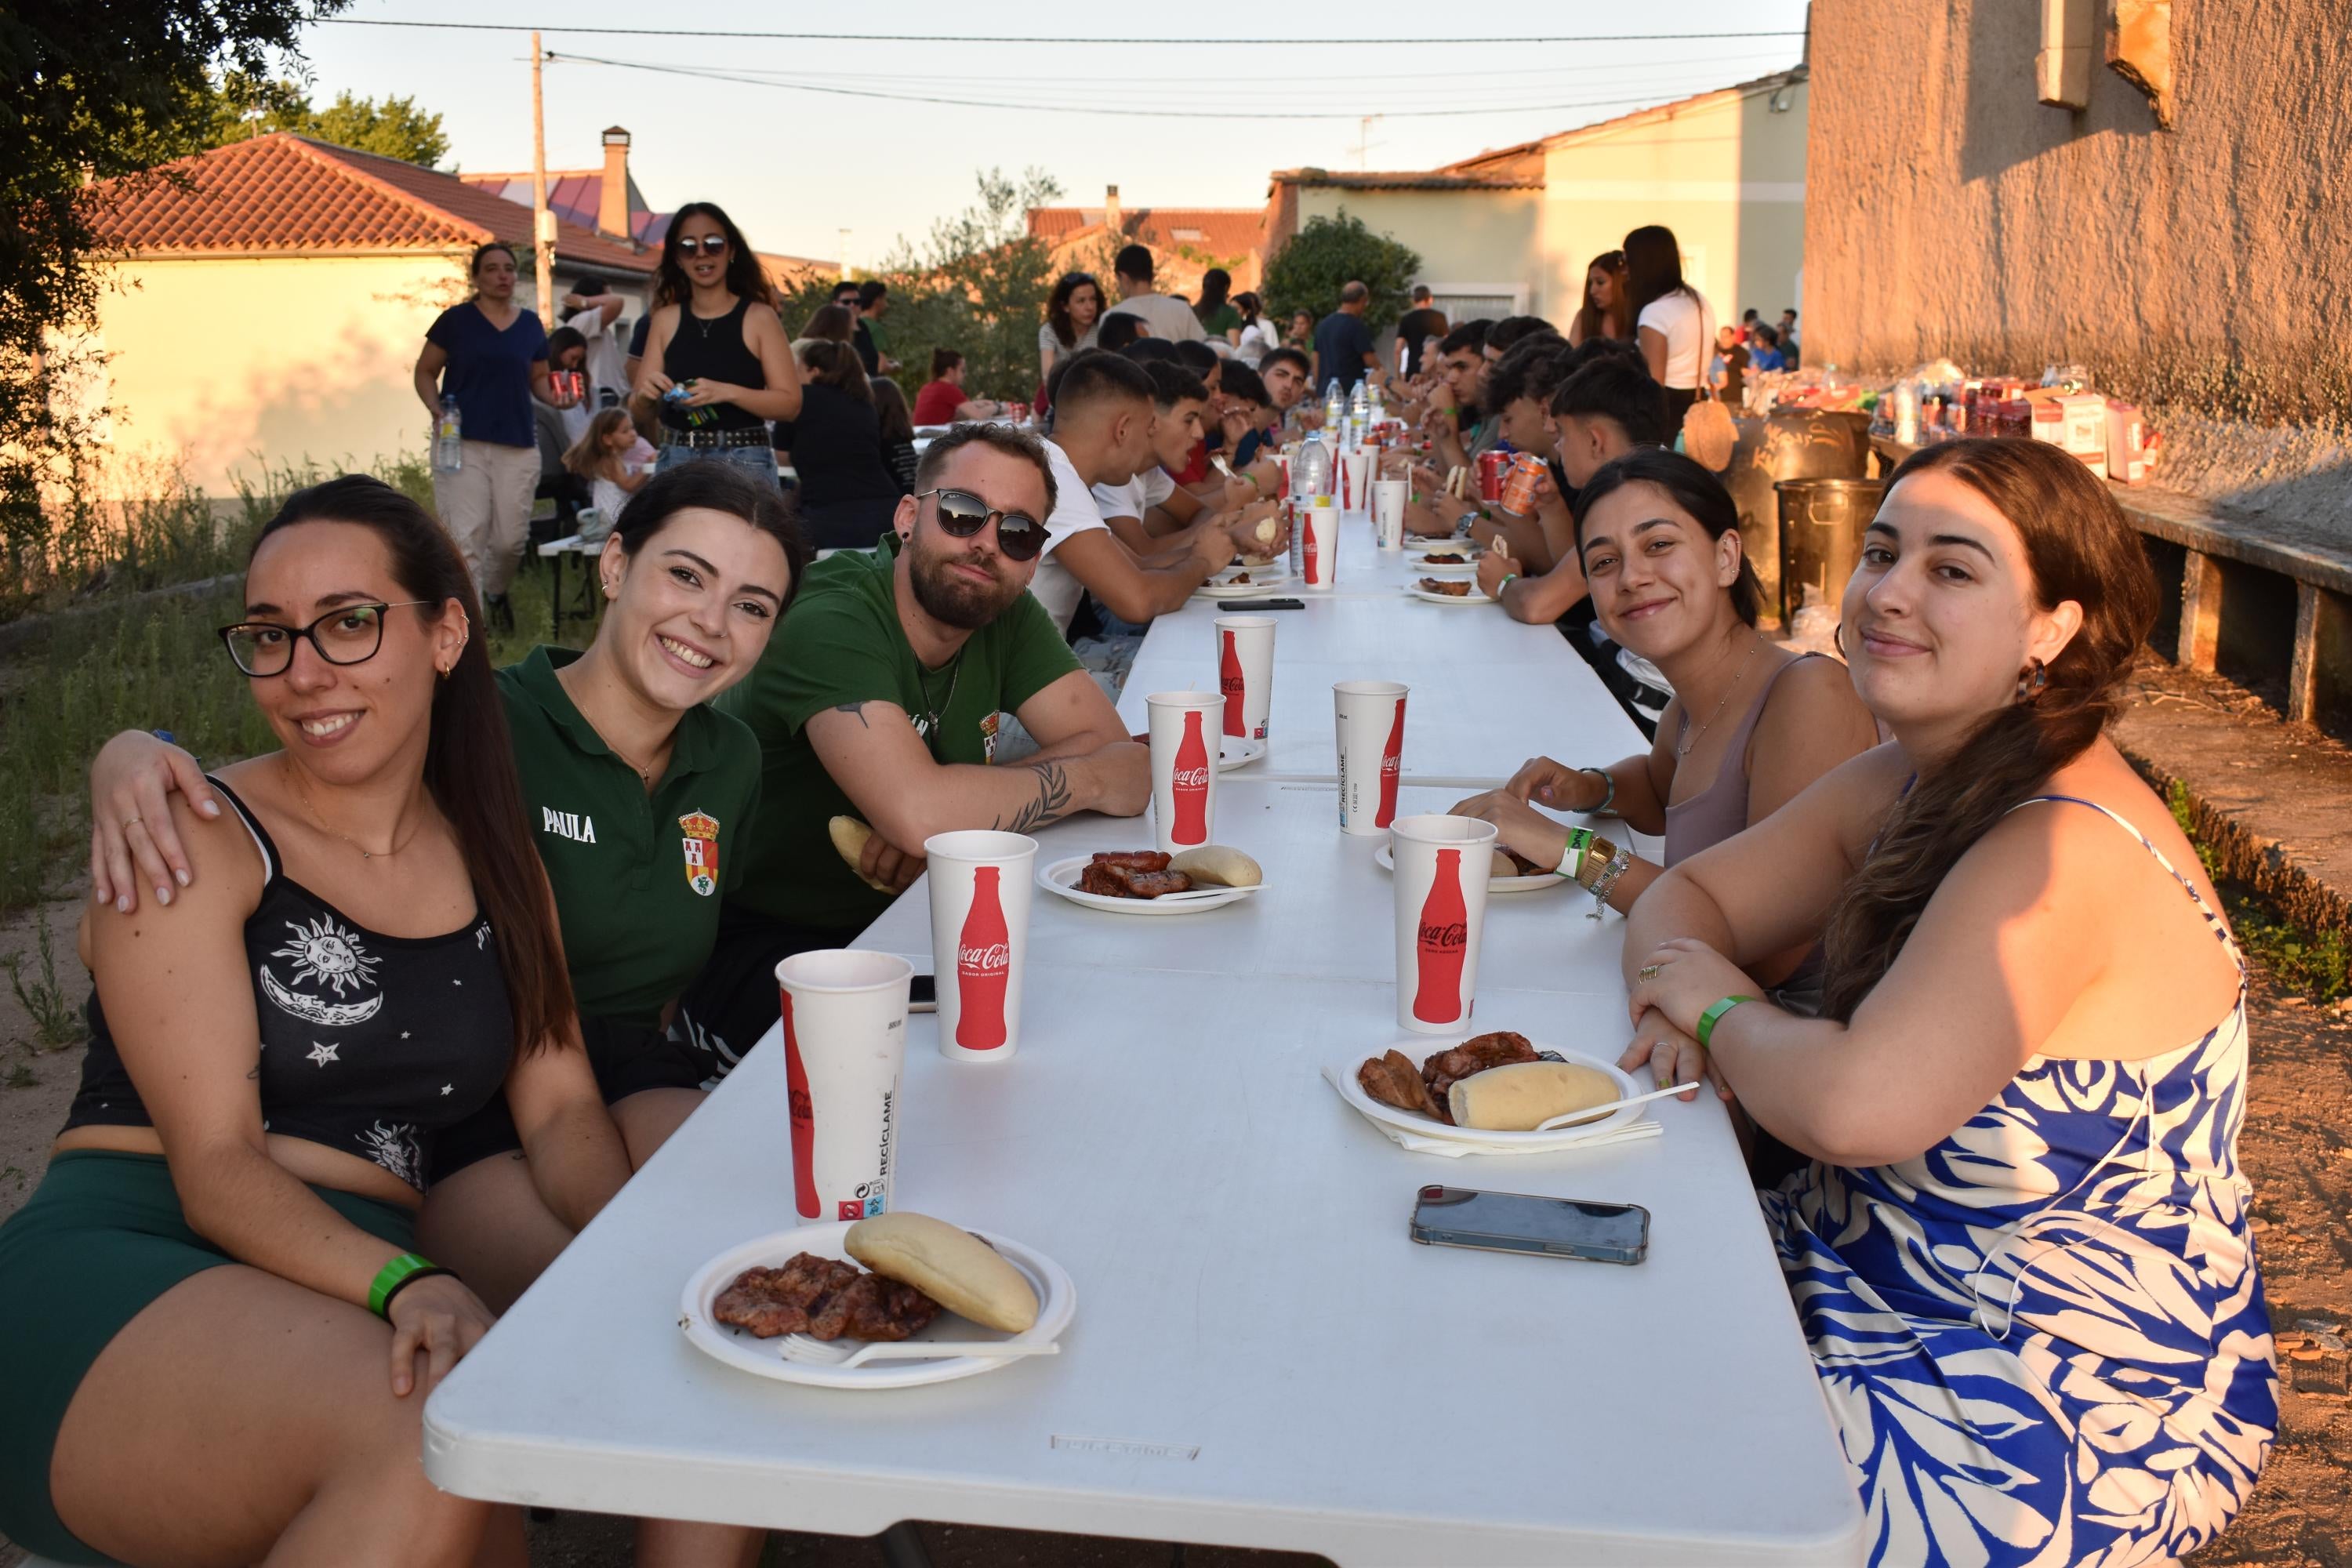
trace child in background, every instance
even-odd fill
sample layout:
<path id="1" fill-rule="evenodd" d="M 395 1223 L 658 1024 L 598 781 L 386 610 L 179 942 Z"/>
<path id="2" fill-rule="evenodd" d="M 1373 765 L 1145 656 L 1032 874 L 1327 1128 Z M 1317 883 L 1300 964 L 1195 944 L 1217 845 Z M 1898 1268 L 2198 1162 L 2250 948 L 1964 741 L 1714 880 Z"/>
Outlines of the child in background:
<path id="1" fill-rule="evenodd" d="M 613 528 L 626 500 L 646 481 L 646 466 L 656 458 L 656 449 L 638 434 L 625 408 L 616 407 L 598 411 L 579 440 L 562 455 L 565 468 L 591 483 L 592 502 L 606 532 Z"/>
<path id="2" fill-rule="evenodd" d="M 1720 401 L 1737 410 L 1743 404 L 1745 374 L 1750 363 L 1750 353 L 1741 345 L 1739 331 L 1727 324 L 1717 330 L 1715 359 L 1711 370 L 1711 382 Z"/>

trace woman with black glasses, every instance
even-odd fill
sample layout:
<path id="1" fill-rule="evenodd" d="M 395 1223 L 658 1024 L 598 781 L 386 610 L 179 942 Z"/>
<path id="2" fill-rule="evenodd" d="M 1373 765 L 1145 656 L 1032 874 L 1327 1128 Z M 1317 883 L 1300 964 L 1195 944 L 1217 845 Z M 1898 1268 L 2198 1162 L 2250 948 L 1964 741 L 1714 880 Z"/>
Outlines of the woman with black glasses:
<path id="1" fill-rule="evenodd" d="M 659 278 L 631 409 L 642 421 L 659 418 L 658 471 L 688 461 L 713 459 L 729 462 L 772 484 L 779 484 L 766 423 L 795 418 L 802 403 L 801 380 L 788 336 L 777 314 L 772 286 L 736 225 L 714 204 L 695 201 L 677 210 L 667 232 Z"/>

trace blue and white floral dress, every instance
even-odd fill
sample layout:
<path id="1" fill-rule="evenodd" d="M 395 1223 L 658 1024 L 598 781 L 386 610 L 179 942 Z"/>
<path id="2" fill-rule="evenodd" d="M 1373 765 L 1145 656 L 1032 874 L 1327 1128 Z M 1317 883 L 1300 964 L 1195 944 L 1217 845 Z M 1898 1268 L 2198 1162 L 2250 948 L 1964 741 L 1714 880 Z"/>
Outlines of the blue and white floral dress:
<path id="1" fill-rule="evenodd" d="M 2029 800 L 2092 805 L 2132 833 L 2179 883 L 2242 971 L 2240 997 L 2227 1017 L 2186 1046 L 2138 1061 L 2031 1059 L 1993 1101 L 1934 1149 L 1899 1164 L 1852 1170 L 1817 1162 L 1761 1198 L 1865 1510 L 1873 1564 L 2028 1565 L 2037 1568 L 2168 1563 L 2216 1535 L 2247 1499 L 2276 1427 L 2278 1374 L 2249 1227 L 2252 1193 L 2235 1161 L 2248 1062 L 2242 958 L 2222 921 L 2143 834 L 2096 803 L 2054 795 Z"/>

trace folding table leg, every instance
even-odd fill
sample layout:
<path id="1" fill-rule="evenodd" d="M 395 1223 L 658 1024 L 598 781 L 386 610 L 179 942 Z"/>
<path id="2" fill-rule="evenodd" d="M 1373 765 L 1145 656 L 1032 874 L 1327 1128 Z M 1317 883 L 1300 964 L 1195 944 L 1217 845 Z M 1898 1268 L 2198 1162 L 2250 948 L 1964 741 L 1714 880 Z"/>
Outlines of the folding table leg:
<path id="1" fill-rule="evenodd" d="M 881 1533 L 879 1542 L 888 1568 L 933 1568 L 917 1526 L 912 1521 L 901 1521 Z"/>

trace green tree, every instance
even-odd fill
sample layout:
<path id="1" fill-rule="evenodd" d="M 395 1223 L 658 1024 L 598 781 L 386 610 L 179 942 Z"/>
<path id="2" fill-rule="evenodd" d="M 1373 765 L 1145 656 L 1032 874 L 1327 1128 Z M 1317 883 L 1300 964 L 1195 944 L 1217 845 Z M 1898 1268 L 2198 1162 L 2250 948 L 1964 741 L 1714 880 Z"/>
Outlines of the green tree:
<path id="1" fill-rule="evenodd" d="M 413 98 L 361 99 L 344 90 L 324 110 L 315 108 L 300 82 L 228 70 L 209 98 L 211 127 L 205 144 L 217 146 L 277 132 L 290 132 L 355 149 L 434 168 L 448 154 L 449 143 L 440 114 L 421 110 Z"/>
<path id="2" fill-rule="evenodd" d="M 1351 279 L 1364 282 L 1371 293 L 1367 321 L 1382 324 L 1397 321 L 1410 306 L 1409 287 L 1423 260 L 1416 251 L 1384 234 L 1375 232 L 1342 206 L 1336 216 L 1314 216 L 1268 260 L 1261 290 L 1269 313 L 1285 321 L 1296 310 L 1306 310 L 1318 320 L 1337 308 L 1341 287 Z"/>
<path id="3" fill-rule="evenodd" d="M 966 386 L 973 395 L 1027 401 L 1037 382 L 1036 336 L 1053 283 L 1048 243 L 1026 232 L 1025 209 L 1048 204 L 1062 194 L 1060 185 L 1041 169 L 1030 168 L 1015 181 L 996 168 L 976 174 L 977 200 L 961 213 L 937 222 L 919 248 L 902 237 L 878 275 L 891 286 L 891 307 L 886 327 L 893 354 L 902 363 L 901 386 L 910 391 L 927 378 L 933 348 L 953 348 L 966 355 Z"/>
<path id="4" fill-rule="evenodd" d="M 301 25 L 342 8 L 348 0 L 112 0 L 101 8 L 81 0 L 13 0 L 0 18 L 0 142 L 8 152 L 0 161 L 0 591 L 19 590 L 49 569 L 41 489 L 70 476 L 76 440 L 106 412 L 74 397 L 53 396 L 55 381 L 73 373 L 73 336 L 94 325 L 107 247 L 103 181 L 157 177 L 156 166 L 206 145 L 215 72 L 232 70 L 260 78 L 277 58 L 294 57 Z"/>

